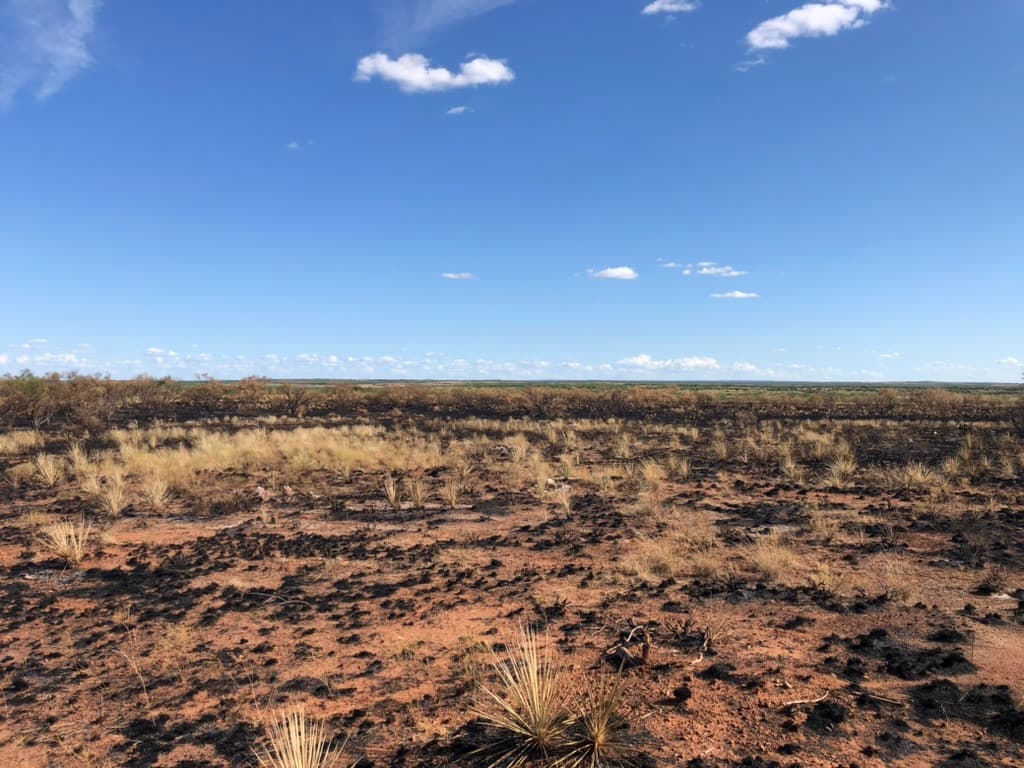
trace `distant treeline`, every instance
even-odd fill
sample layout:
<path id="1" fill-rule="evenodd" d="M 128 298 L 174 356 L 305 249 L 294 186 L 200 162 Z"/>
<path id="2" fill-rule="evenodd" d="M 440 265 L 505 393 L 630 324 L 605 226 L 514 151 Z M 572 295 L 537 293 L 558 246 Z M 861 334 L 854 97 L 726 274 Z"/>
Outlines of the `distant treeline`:
<path id="1" fill-rule="evenodd" d="M 191 382 L 146 377 L 124 380 L 74 374 L 37 376 L 28 371 L 0 378 L 0 422 L 3 426 L 78 430 L 93 433 L 130 422 L 175 421 L 236 416 L 341 417 L 376 414 L 498 418 L 625 418 L 657 421 L 824 418 L 948 419 L 1008 421 L 1024 428 L 1024 401 L 1018 388 L 873 387 L 865 385 L 806 385 L 778 386 L 612 383 L 553 383 L 541 384 L 284 382 L 255 377 L 232 382 L 207 381 Z"/>

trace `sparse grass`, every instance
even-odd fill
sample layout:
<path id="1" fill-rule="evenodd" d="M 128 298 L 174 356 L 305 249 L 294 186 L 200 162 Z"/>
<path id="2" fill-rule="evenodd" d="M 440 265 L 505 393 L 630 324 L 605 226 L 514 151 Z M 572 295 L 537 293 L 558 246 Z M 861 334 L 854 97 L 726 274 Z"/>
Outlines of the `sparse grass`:
<path id="1" fill-rule="evenodd" d="M 332 748 L 332 741 L 327 732 L 325 723 L 321 720 L 307 716 L 303 709 L 297 708 L 279 714 L 272 719 L 267 729 L 267 743 L 255 754 L 261 768 L 331 768 L 341 761 L 341 749 Z"/>
<path id="2" fill-rule="evenodd" d="M 64 560 L 68 565 L 76 566 L 84 560 L 92 533 L 92 525 L 83 519 L 74 521 L 64 519 L 43 526 L 39 532 L 40 544 L 50 553 Z"/>

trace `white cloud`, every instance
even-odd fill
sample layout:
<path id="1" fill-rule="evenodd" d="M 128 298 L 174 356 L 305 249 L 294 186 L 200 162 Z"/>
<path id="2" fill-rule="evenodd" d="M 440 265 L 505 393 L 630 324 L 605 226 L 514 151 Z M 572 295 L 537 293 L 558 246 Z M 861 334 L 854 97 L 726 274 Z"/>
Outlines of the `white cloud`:
<path id="1" fill-rule="evenodd" d="M 659 265 L 663 268 L 670 269 L 682 268 L 681 264 L 671 261 L 667 261 L 669 262 L 664 262 Z"/>
<path id="2" fill-rule="evenodd" d="M 735 362 L 732 367 L 735 371 L 743 373 L 756 373 L 760 370 L 756 365 L 746 362 Z"/>
<path id="3" fill-rule="evenodd" d="M 1008 366 L 1024 366 L 1024 361 L 1012 356 L 1008 356 L 997 360 L 998 364 Z"/>
<path id="4" fill-rule="evenodd" d="M 747 275 L 747 272 L 737 270 L 728 265 L 720 266 L 713 263 L 706 262 L 702 262 L 699 266 L 698 275 L 732 278 Z"/>
<path id="5" fill-rule="evenodd" d="M 745 292 L 737 290 L 724 293 L 717 293 L 711 294 L 711 298 L 718 299 L 755 299 L 759 298 L 759 294 L 751 292 Z"/>
<path id="6" fill-rule="evenodd" d="M 642 9 L 642 13 L 646 15 L 665 13 L 676 13 L 689 12 L 694 10 L 698 7 L 696 2 L 689 0 L 654 0 Z"/>
<path id="7" fill-rule="evenodd" d="M 355 77 L 356 81 L 368 81 L 376 77 L 395 83 L 404 92 L 424 92 L 507 83 L 515 79 L 515 74 L 504 61 L 478 56 L 462 63 L 457 74 L 443 67 L 430 67 L 430 60 L 421 54 L 409 53 L 392 60 L 387 54 L 379 52 L 364 57 L 358 62 Z"/>
<path id="8" fill-rule="evenodd" d="M 610 267 L 597 271 L 587 270 L 592 277 L 602 279 L 627 280 L 633 280 L 638 278 L 639 274 L 633 268 L 626 266 L 621 266 L 617 267 Z"/>
<path id="9" fill-rule="evenodd" d="M 464 114 L 469 111 L 468 107 L 463 105 L 459 105 L 448 109 L 446 114 L 451 115 L 460 115 Z"/>
<path id="10" fill-rule="evenodd" d="M 94 30 L 95 18 L 100 6 L 100 0 L 19 0 L 7 5 L 6 23 L 0 18 L 0 32 L 4 32 L 0 53 L 0 107 L 9 107 L 22 89 L 33 89 L 37 101 L 43 101 L 59 91 L 82 70 L 94 61 L 86 45 Z"/>
<path id="11" fill-rule="evenodd" d="M 884 352 L 882 353 L 878 353 L 878 357 L 883 360 L 897 359 L 901 356 L 901 352 Z"/>
<path id="12" fill-rule="evenodd" d="M 471 280 L 475 279 L 475 274 L 468 272 L 446 272 L 441 274 L 441 278 L 448 280 Z"/>
<path id="13" fill-rule="evenodd" d="M 0 354 L 0 365 L 4 365 L 8 363 L 9 359 L 8 355 L 4 354 Z"/>
<path id="14" fill-rule="evenodd" d="M 628 368 L 650 371 L 706 370 L 717 370 L 721 366 L 715 358 L 699 356 L 657 360 L 646 354 L 641 354 L 636 356 L 617 361 L 619 365 Z"/>
<path id="15" fill-rule="evenodd" d="M 837 0 L 825 3 L 817 2 L 807 3 L 784 14 L 764 21 L 748 33 L 747 41 L 751 49 L 756 50 L 788 48 L 792 40 L 803 37 L 834 36 L 845 30 L 858 28 L 867 24 L 867 17 L 887 6 L 885 0 Z"/>

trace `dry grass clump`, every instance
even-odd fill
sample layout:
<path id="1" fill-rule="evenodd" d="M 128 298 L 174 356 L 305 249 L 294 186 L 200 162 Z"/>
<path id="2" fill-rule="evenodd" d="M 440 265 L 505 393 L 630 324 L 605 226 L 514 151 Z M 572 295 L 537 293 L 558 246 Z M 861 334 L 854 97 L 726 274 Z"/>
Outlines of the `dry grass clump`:
<path id="1" fill-rule="evenodd" d="M 463 490 L 463 484 L 456 478 L 449 478 L 444 483 L 441 490 L 441 496 L 444 503 L 449 510 L 454 510 L 457 506 L 460 500 Z"/>
<path id="2" fill-rule="evenodd" d="M 66 471 L 66 466 L 64 461 L 58 457 L 47 454 L 38 454 L 33 461 L 33 466 L 37 477 L 44 486 L 52 488 L 62 482 L 65 477 Z"/>
<path id="3" fill-rule="evenodd" d="M 821 483 L 826 486 L 837 488 L 844 488 L 849 487 L 857 470 L 857 463 L 851 456 L 845 455 L 840 455 L 829 461 L 821 478 Z"/>
<path id="4" fill-rule="evenodd" d="M 155 475 L 145 480 L 142 484 L 140 490 L 141 497 L 147 506 L 153 511 L 158 512 L 165 509 L 170 500 L 170 489 L 168 484 L 160 475 Z"/>
<path id="5" fill-rule="evenodd" d="M 87 548 L 92 532 L 92 525 L 84 520 L 72 521 L 64 519 L 43 526 L 39 532 L 40 543 L 48 551 L 73 566 L 77 565 L 85 559 Z"/>
<path id="6" fill-rule="evenodd" d="M 81 481 L 81 488 L 88 496 L 92 497 L 103 512 L 112 517 L 118 517 L 129 504 L 128 494 L 124 476 L 120 470 L 114 468 L 108 475 L 104 476 L 96 474 L 85 476 Z"/>
<path id="7" fill-rule="evenodd" d="M 928 466 L 920 462 L 911 462 L 901 467 L 895 468 L 889 471 L 888 475 L 890 486 L 909 491 L 920 491 L 937 490 L 945 485 L 945 478 Z"/>
<path id="8" fill-rule="evenodd" d="M 308 717 L 301 708 L 279 713 L 268 727 L 267 742 L 261 750 L 256 752 L 258 763 L 262 768 L 331 768 L 339 763 L 341 756 L 341 749 L 332 748 L 332 739 L 327 735 L 325 723 L 321 720 Z"/>
<path id="9" fill-rule="evenodd" d="M 667 472 L 669 477 L 674 480 L 681 482 L 689 479 L 692 471 L 690 459 L 674 455 L 667 460 Z"/>
<path id="10" fill-rule="evenodd" d="M 428 487 L 422 478 L 418 477 L 406 479 L 405 483 L 410 499 L 415 509 L 421 510 L 425 507 L 428 496 Z"/>
<path id="11" fill-rule="evenodd" d="M 800 566 L 800 560 L 797 552 L 778 535 L 768 535 L 746 549 L 745 553 L 748 560 L 760 576 L 769 581 L 776 582 L 780 581 L 784 575 L 793 574 Z"/>
<path id="12" fill-rule="evenodd" d="M 36 475 L 36 469 L 33 463 L 29 462 L 16 464 L 5 470 L 3 476 L 5 483 L 16 491 L 33 481 Z"/>
<path id="13" fill-rule="evenodd" d="M 676 537 L 643 537 L 636 540 L 633 546 L 621 561 L 621 568 L 626 575 L 636 577 L 648 582 L 658 582 L 685 574 L 689 564 L 686 542 Z"/>
<path id="14" fill-rule="evenodd" d="M 40 448 L 44 443 L 44 439 L 38 432 L 32 431 L 16 431 L 0 435 L 0 455 L 5 456 L 11 456 L 24 454 L 32 450 Z"/>

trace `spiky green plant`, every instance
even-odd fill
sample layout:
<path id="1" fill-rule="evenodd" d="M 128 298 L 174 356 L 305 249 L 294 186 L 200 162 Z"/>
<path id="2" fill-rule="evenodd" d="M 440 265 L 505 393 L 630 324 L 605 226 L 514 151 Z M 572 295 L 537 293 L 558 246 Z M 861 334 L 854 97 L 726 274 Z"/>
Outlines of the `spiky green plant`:
<path id="1" fill-rule="evenodd" d="M 625 768 L 636 765 L 643 741 L 639 734 L 630 728 L 630 722 L 623 713 L 624 687 L 622 678 L 620 674 L 610 678 L 606 678 L 586 688 L 582 695 L 575 715 L 570 726 L 564 754 L 553 764 L 559 768 Z"/>
<path id="2" fill-rule="evenodd" d="M 478 750 L 489 759 L 489 768 L 519 768 L 536 759 L 548 759 L 556 755 L 565 744 L 570 717 L 566 704 L 566 693 L 562 674 L 548 645 L 542 647 L 535 632 L 527 628 L 520 631 L 514 641 L 509 644 L 507 658 L 494 658 L 493 667 L 497 675 L 498 686 L 479 683 L 479 700 L 472 710 L 493 728 L 495 739 Z"/>

